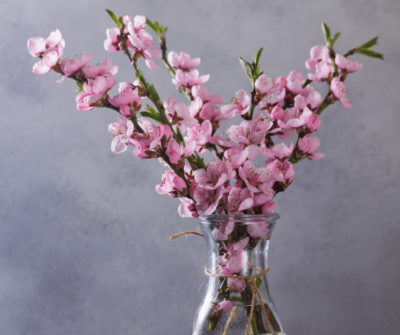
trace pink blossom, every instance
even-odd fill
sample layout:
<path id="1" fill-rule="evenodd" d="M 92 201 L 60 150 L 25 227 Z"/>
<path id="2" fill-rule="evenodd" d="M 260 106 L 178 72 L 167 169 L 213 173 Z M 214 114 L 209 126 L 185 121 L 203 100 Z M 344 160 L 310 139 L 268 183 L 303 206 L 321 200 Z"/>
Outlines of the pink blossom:
<path id="1" fill-rule="evenodd" d="M 196 117 L 196 116 L 202 108 L 203 104 L 203 102 L 201 98 L 199 97 L 195 97 L 193 101 L 191 101 L 191 103 L 188 108 L 189 108 L 190 114 L 191 112 L 192 117 Z"/>
<path id="2" fill-rule="evenodd" d="M 179 69 L 176 72 L 175 77 L 176 78 L 172 79 L 173 83 L 178 86 L 181 87 L 189 88 L 190 89 L 195 85 L 203 84 L 208 81 L 209 77 L 209 75 L 204 75 L 200 77 L 199 76 L 199 72 L 196 70 L 192 70 L 189 72 L 185 72 Z"/>
<path id="3" fill-rule="evenodd" d="M 309 79 L 314 81 L 321 82 L 327 80 L 334 71 L 334 67 L 330 64 L 326 62 L 321 62 L 315 65 L 315 74 L 309 73 L 308 72 L 308 77 Z"/>
<path id="4" fill-rule="evenodd" d="M 120 92 L 111 99 L 108 100 L 112 105 L 120 108 L 121 115 L 128 116 L 134 116 L 140 110 L 142 105 L 142 101 L 138 93 L 138 89 L 133 90 L 131 83 L 120 83 Z"/>
<path id="5" fill-rule="evenodd" d="M 281 125 L 278 120 L 279 125 L 283 128 L 287 126 L 294 128 L 301 127 L 305 125 L 311 130 L 314 131 L 318 129 L 320 125 L 320 122 L 319 115 L 314 114 L 308 107 L 305 107 L 303 111 L 303 112 L 294 108 L 291 110 L 293 118 L 289 119 L 286 123 L 286 125 Z"/>
<path id="6" fill-rule="evenodd" d="M 294 107 L 298 109 L 303 109 L 308 106 L 310 109 L 314 110 L 321 105 L 322 101 L 322 97 L 318 91 L 314 91 L 310 93 L 308 97 L 305 97 L 301 95 L 300 94 L 295 96 L 294 101 Z"/>
<path id="7" fill-rule="evenodd" d="M 76 98 L 77 105 L 77 109 L 83 112 L 91 111 L 96 105 L 95 103 L 103 98 L 104 93 L 111 89 L 116 83 L 115 79 L 111 73 L 108 73 L 104 76 L 100 75 L 94 80 L 89 80 L 86 84 L 86 81 L 83 85 L 84 93 L 78 94 Z"/>
<path id="8" fill-rule="evenodd" d="M 344 70 L 348 73 L 358 72 L 363 66 L 363 64 L 353 60 L 346 58 L 343 56 L 339 54 L 336 54 L 335 58 L 335 62 L 338 67 L 342 70 Z"/>
<path id="9" fill-rule="evenodd" d="M 208 120 L 212 122 L 212 124 L 219 124 L 220 121 L 224 119 L 224 118 L 219 107 L 211 104 L 207 103 L 202 108 L 200 112 L 200 118 L 204 120 Z"/>
<path id="10" fill-rule="evenodd" d="M 270 119 L 262 114 L 264 113 L 257 113 L 255 117 L 254 118 L 253 122 L 257 131 L 268 132 L 268 130 L 272 127 L 273 123 L 269 120 Z"/>
<path id="11" fill-rule="evenodd" d="M 286 94 L 286 89 L 283 87 L 276 93 L 269 95 L 264 99 L 259 102 L 256 107 L 259 110 L 271 110 L 274 106 L 279 105 L 283 105 Z M 275 86 L 281 85 L 277 83 L 276 82 Z M 263 96 L 259 97 L 262 98 L 262 97 Z"/>
<path id="12" fill-rule="evenodd" d="M 243 291 L 246 287 L 246 283 L 245 280 L 236 278 L 228 278 L 227 282 L 227 286 L 228 286 L 230 292 L 239 293 Z"/>
<path id="13" fill-rule="evenodd" d="M 166 111 L 166 115 L 168 116 L 169 120 L 173 125 L 181 127 L 181 126 L 185 126 L 190 128 L 198 125 L 198 121 L 194 118 L 192 116 L 188 108 L 185 104 L 177 102 L 176 98 L 172 97 L 166 100 L 164 104 Z"/>
<path id="14" fill-rule="evenodd" d="M 178 211 L 181 217 L 197 217 L 199 216 L 195 208 L 195 204 L 193 200 L 190 199 L 185 197 L 180 197 L 182 198 L 179 198 L 181 202 L 178 208 Z"/>
<path id="15" fill-rule="evenodd" d="M 277 123 L 282 130 L 291 130 L 295 128 L 299 127 L 305 124 L 305 120 L 301 116 L 301 111 L 295 108 L 291 108 L 289 111 L 283 110 L 279 105 L 273 108 L 271 115 L 271 121 L 277 120 Z M 273 134 L 281 130 L 278 129 L 274 129 Z M 295 133 L 289 132 L 290 136 Z"/>
<path id="16" fill-rule="evenodd" d="M 128 24 L 128 29 L 130 33 L 128 37 L 130 45 L 135 51 L 134 57 L 138 58 L 141 57 L 145 58 L 145 62 L 147 66 L 151 69 L 158 69 L 157 65 L 150 59 L 161 59 L 161 52 L 151 45 L 152 43 L 152 39 L 150 35 L 144 29 L 142 35 L 138 36 L 140 35 L 131 32 L 134 28 Z M 145 32 L 148 36 L 144 34 Z"/>
<path id="17" fill-rule="evenodd" d="M 319 152 L 315 152 L 315 150 L 319 147 L 321 142 L 319 138 L 317 137 L 309 137 L 309 134 L 300 139 L 299 137 L 298 145 L 299 151 L 301 151 L 300 155 L 301 154 L 311 160 L 321 160 L 324 156 L 325 158 L 325 154 Z"/>
<path id="18" fill-rule="evenodd" d="M 285 143 L 281 143 L 276 145 L 271 149 L 265 148 L 267 147 L 262 147 L 261 152 L 264 157 L 269 158 L 264 162 L 267 164 L 274 161 L 276 159 L 277 159 L 283 162 L 284 160 L 288 159 L 291 155 L 294 147 L 293 143 L 289 140 L 289 148 Z"/>
<path id="19" fill-rule="evenodd" d="M 256 222 L 249 224 L 247 227 L 247 231 L 250 236 L 256 239 L 269 240 L 272 233 L 272 230 L 273 226 L 272 225 L 260 222 Z"/>
<path id="20" fill-rule="evenodd" d="M 247 188 L 242 189 L 237 187 L 235 187 L 229 192 L 227 206 L 229 213 L 239 213 L 252 207 L 253 207 L 253 193 Z"/>
<path id="21" fill-rule="evenodd" d="M 172 164 L 183 167 L 185 159 L 193 154 L 194 151 L 196 146 L 196 142 L 194 141 L 189 142 L 184 145 L 185 144 L 180 144 L 174 139 L 169 142 L 169 144 L 166 153 L 168 156 Z"/>
<path id="22" fill-rule="evenodd" d="M 301 72 L 297 70 L 293 70 L 293 72 L 292 70 L 287 78 L 286 77 L 287 82 L 286 86 L 292 93 L 297 94 L 301 94 L 307 96 L 314 90 L 314 88 L 310 86 L 308 86 L 304 88 L 302 87 L 306 80 Z"/>
<path id="23" fill-rule="evenodd" d="M 215 308 L 215 310 L 222 311 L 222 313 L 226 313 L 227 312 L 235 306 L 235 304 L 234 302 L 229 300 L 224 300 L 226 301 L 219 302 Z"/>
<path id="24" fill-rule="evenodd" d="M 347 109 L 352 109 L 352 101 L 346 98 L 346 90 L 345 85 L 342 81 L 341 82 L 339 77 L 336 77 L 332 79 L 330 88 L 333 93 L 337 99 L 341 102 L 342 106 Z"/>
<path id="25" fill-rule="evenodd" d="M 56 47 L 50 48 L 45 51 L 41 57 L 42 60 L 34 64 L 33 69 L 33 73 L 38 74 L 43 74 L 49 72 L 58 62 L 61 58 L 63 54 L 63 48 L 61 44 L 60 44 Z"/>
<path id="26" fill-rule="evenodd" d="M 192 97 L 196 98 L 200 98 L 204 104 L 208 103 L 213 104 L 222 104 L 223 102 L 223 98 L 222 96 L 218 94 L 214 94 L 210 95 L 207 87 L 203 85 L 196 85 L 191 88 Z"/>
<path id="27" fill-rule="evenodd" d="M 108 73 L 110 73 L 114 76 L 118 71 L 118 66 L 112 66 L 112 64 L 111 60 L 107 59 L 101 64 L 93 65 L 86 65 L 82 67 L 82 70 L 86 78 L 90 79 L 94 79 L 99 76 L 104 76 Z"/>
<path id="28" fill-rule="evenodd" d="M 282 90 L 286 87 L 287 83 L 287 82 L 286 78 L 282 75 L 283 76 L 278 77 L 275 82 L 276 85 L 280 84 L 280 89 Z"/>
<path id="29" fill-rule="evenodd" d="M 227 222 L 229 223 L 223 223 L 218 227 L 214 228 L 212 232 L 213 236 L 216 240 L 224 241 L 228 239 L 229 236 L 232 232 L 234 228 L 234 222 L 232 221 Z"/>
<path id="30" fill-rule="evenodd" d="M 180 52 L 179 56 L 175 51 L 170 51 L 168 55 L 168 61 L 173 68 L 179 69 L 183 71 L 188 72 L 193 69 L 197 67 L 200 63 L 200 58 L 197 58 L 191 59 L 189 55 L 183 52 Z"/>
<path id="31" fill-rule="evenodd" d="M 225 161 L 227 161 L 231 162 L 232 168 L 236 169 L 242 166 L 247 159 L 247 153 L 244 149 L 243 151 L 244 146 L 243 144 L 239 144 L 237 145 L 232 147 L 225 151 L 224 152 L 224 157 Z"/>
<path id="32" fill-rule="evenodd" d="M 296 134 L 296 130 L 295 128 L 287 129 L 283 129 L 279 128 L 279 130 L 278 128 L 274 134 L 277 138 L 283 140 L 289 138 L 295 134 Z"/>
<path id="33" fill-rule="evenodd" d="M 58 83 L 62 82 L 65 78 L 78 71 L 84 66 L 91 60 L 91 55 L 89 52 L 85 52 L 83 55 L 72 60 L 70 60 L 67 58 L 63 59 L 60 63 L 60 65 L 61 69 L 64 73 L 63 77 L 59 80 L 56 82 Z"/>
<path id="34" fill-rule="evenodd" d="M 234 146 L 230 140 L 230 139 L 223 136 L 218 135 L 214 135 L 214 136 L 209 137 L 208 141 L 213 144 L 215 144 L 223 148 L 230 148 Z"/>
<path id="35" fill-rule="evenodd" d="M 156 185 L 156 191 L 160 194 L 168 194 L 173 197 L 180 197 L 188 193 L 186 182 L 174 172 L 170 170 L 167 170 L 162 176 L 162 180 L 163 180 L 162 184 L 158 185 Z"/>
<path id="36" fill-rule="evenodd" d="M 241 272 L 242 268 L 247 265 L 247 258 L 248 260 L 247 254 L 244 250 L 248 244 L 249 238 L 247 237 L 232 245 L 225 246 L 226 252 L 223 253 L 223 255 L 218 257 L 218 260 L 220 264 L 220 274 L 223 270 L 226 273 L 230 273 L 230 275 Z"/>
<path id="37" fill-rule="evenodd" d="M 254 199 L 254 208 L 259 207 L 260 207 L 262 215 L 263 214 L 269 214 L 273 211 L 276 203 L 271 201 L 275 192 L 272 188 L 265 188 L 263 193 L 255 194 Z"/>
<path id="38" fill-rule="evenodd" d="M 41 60 L 34 64 L 33 69 L 33 73 L 38 74 L 43 74 L 49 72 L 58 62 L 61 59 L 65 45 L 65 42 L 59 30 L 58 29 L 51 32 L 50 36 L 46 39 L 39 37 L 34 38 L 30 38 L 27 43 L 29 53 L 34 57 L 39 57 Z"/>
<path id="39" fill-rule="evenodd" d="M 111 151 L 114 153 L 121 153 L 127 150 L 128 144 L 133 144 L 131 137 L 134 128 L 132 122 L 125 117 L 120 115 L 119 118 L 119 122 L 113 123 L 109 125 L 108 129 L 113 135 L 113 139 L 111 143 Z"/>
<path id="40" fill-rule="evenodd" d="M 272 181 L 272 176 L 271 172 L 268 167 L 260 167 L 256 168 L 253 163 L 253 162 L 248 160 L 242 165 L 244 166 L 239 168 L 239 176 L 245 183 L 251 192 L 255 193 L 264 192 L 268 188 Z"/>
<path id="41" fill-rule="evenodd" d="M 187 129 L 187 136 L 184 137 L 185 142 L 194 141 L 196 142 L 196 152 L 200 154 L 206 150 L 204 147 L 212 133 L 212 127 L 211 122 L 207 120 L 208 121 L 205 121 L 200 125 L 190 128 Z"/>
<path id="42" fill-rule="evenodd" d="M 279 91 L 280 87 L 280 84 L 276 84 L 274 79 L 266 77 L 263 73 L 261 76 L 259 76 L 255 83 L 255 88 L 257 92 L 258 93 L 264 95 L 268 95 Z"/>
<path id="43" fill-rule="evenodd" d="M 221 107 L 221 111 L 224 116 L 225 119 L 230 119 L 239 114 L 244 114 L 249 110 L 250 106 L 251 103 L 250 98 L 247 94 L 243 89 L 241 89 L 237 92 L 236 92 L 235 96 L 232 100 L 233 104 L 228 104 Z"/>
<path id="44" fill-rule="evenodd" d="M 172 132 L 168 125 L 160 124 L 158 128 L 156 125 L 150 123 L 147 119 L 143 118 L 138 118 L 138 122 L 140 126 L 143 130 L 143 133 L 136 133 L 132 142 L 133 142 L 137 149 L 132 152 L 137 157 L 141 159 L 149 158 L 147 152 L 155 149 L 160 143 L 164 135 L 167 139 L 172 138 Z"/>
<path id="45" fill-rule="evenodd" d="M 123 43 L 120 34 L 120 29 L 116 28 L 110 28 L 106 30 L 107 38 L 104 42 L 104 49 L 110 52 L 124 52 L 123 48 L 122 50 L 119 44 Z"/>
<path id="46" fill-rule="evenodd" d="M 270 126 L 269 122 L 260 127 L 256 127 L 259 125 L 254 121 L 249 121 L 243 120 L 238 127 L 234 125 L 230 127 L 227 131 L 227 133 L 231 140 L 236 142 L 241 143 L 248 145 L 256 144 L 260 144 L 263 140 Z"/>
<path id="47" fill-rule="evenodd" d="M 236 169 L 242 166 L 247 159 L 252 160 L 256 159 L 259 155 L 261 152 L 260 148 L 256 145 L 252 145 L 245 148 L 243 144 L 239 144 L 237 145 L 232 147 L 224 151 L 224 159 L 227 161 L 231 162 L 233 170 L 234 169 Z"/>
<path id="48" fill-rule="evenodd" d="M 210 190 L 218 188 L 226 182 L 230 180 L 235 177 L 236 173 L 232 168 L 230 161 L 222 161 L 218 159 L 214 159 L 208 164 L 207 171 L 204 169 L 199 169 L 194 172 L 195 181 L 202 187 Z"/>
<path id="49" fill-rule="evenodd" d="M 273 179 L 280 182 L 292 182 L 294 178 L 294 174 L 295 174 L 292 163 L 285 161 L 283 162 L 277 159 L 272 162 L 268 164 L 268 168 L 270 169 L 273 176 Z"/>
<path id="50" fill-rule="evenodd" d="M 62 38 L 61 32 L 57 29 L 56 30 L 51 32 L 50 36 L 45 40 L 44 38 L 38 37 L 33 37 L 28 39 L 28 43 L 27 44 L 29 53 L 34 57 L 38 57 L 42 56 L 47 49 L 51 48 L 56 47 L 60 44 L 64 49 L 65 47 L 65 42 Z"/>
<path id="51" fill-rule="evenodd" d="M 312 132 L 314 132 L 320 128 L 321 122 L 318 114 L 311 114 L 306 120 L 305 126 Z"/>
<path id="52" fill-rule="evenodd" d="M 315 46 L 311 48 L 310 53 L 310 59 L 308 59 L 305 63 L 307 69 L 316 71 L 316 65 L 320 63 L 321 61 L 328 62 L 330 61 L 329 50 L 327 46 Z"/>
<path id="53" fill-rule="evenodd" d="M 133 24 L 129 16 L 125 16 L 124 19 L 127 29 L 131 36 L 135 36 L 136 37 L 147 46 L 151 46 L 153 39 L 150 33 L 145 30 L 146 26 L 146 17 L 141 15 L 137 15 L 134 17 Z"/>
<path id="54" fill-rule="evenodd" d="M 192 183 L 194 189 L 192 193 L 191 193 L 196 203 L 196 207 L 198 214 L 202 217 L 207 216 L 215 212 L 222 197 L 225 189 L 221 187 L 215 190 L 211 190 L 205 189 L 195 183 Z"/>

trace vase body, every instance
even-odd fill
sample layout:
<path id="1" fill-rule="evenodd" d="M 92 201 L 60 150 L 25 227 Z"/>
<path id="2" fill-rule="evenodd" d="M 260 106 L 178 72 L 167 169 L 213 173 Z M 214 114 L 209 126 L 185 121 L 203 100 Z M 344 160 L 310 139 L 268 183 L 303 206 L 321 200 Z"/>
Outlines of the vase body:
<path id="1" fill-rule="evenodd" d="M 253 295 L 257 295 L 244 277 L 254 277 L 268 269 L 268 257 L 269 241 L 279 215 L 274 213 L 266 215 L 211 215 L 205 218 L 199 218 L 199 222 L 207 247 L 207 268 L 209 272 L 206 279 L 203 298 L 196 313 L 191 332 L 192 335 L 215 334 L 243 335 L 248 325 Z M 269 293 L 267 278 L 267 273 L 255 279 L 263 301 L 255 300 L 250 334 L 261 334 L 282 331 L 282 327 L 274 304 Z M 239 275 L 243 279 L 226 278 Z M 212 277 L 210 273 L 221 277 Z M 261 302 L 264 306 L 264 313 L 261 306 Z M 265 320 L 265 311 L 268 318 Z"/>

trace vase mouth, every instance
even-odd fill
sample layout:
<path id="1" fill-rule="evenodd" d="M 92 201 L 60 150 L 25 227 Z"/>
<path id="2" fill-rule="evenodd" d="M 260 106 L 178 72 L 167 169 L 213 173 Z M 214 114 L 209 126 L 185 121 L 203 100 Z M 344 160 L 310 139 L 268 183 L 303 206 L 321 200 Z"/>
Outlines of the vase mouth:
<path id="1" fill-rule="evenodd" d="M 269 222 L 274 222 L 280 218 L 279 214 L 275 212 L 268 214 L 212 214 L 205 217 L 199 217 L 198 219 L 202 224 L 223 222 L 227 222 L 231 221 L 243 224 L 250 224 L 256 222 L 262 222 L 266 223 Z"/>

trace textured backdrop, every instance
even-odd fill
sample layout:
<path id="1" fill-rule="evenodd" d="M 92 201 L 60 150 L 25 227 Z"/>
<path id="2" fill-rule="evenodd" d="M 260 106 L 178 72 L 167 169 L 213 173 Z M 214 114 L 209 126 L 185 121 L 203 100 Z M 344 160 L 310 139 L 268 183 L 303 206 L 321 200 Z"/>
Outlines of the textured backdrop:
<path id="1" fill-rule="evenodd" d="M 346 85 L 354 102 L 352 110 L 345 110 L 337 103 L 322 114 L 322 127 L 318 132 L 326 158 L 319 162 L 304 161 L 296 167 L 296 179 L 288 191 L 278 196 L 276 209 L 281 218 L 272 237 L 270 287 L 286 332 L 290 335 L 395 334 L 400 328 L 400 242 L 400 187 L 399 183 L 400 93 L 399 0 L 303 1 L 294 0 L 110 1 L 98 0 L 76 1 L 2 0 L 0 4 L 1 29 L 0 96 L 2 101 L 0 131 L 0 333 L 7 335 L 64 335 L 188 334 L 199 301 L 206 254 L 203 241 L 196 237 L 169 242 L 170 234 L 196 227 L 196 219 L 181 219 L 177 212 L 178 200 L 157 194 L 153 187 L 161 181 L 162 167 L 155 161 L 140 161 L 129 152 L 115 156 L 110 150 L 111 135 L 107 131 L 108 124 L 116 121 L 116 114 L 104 108 L 81 114 L 75 107 L 75 84 L 70 80 L 56 85 L 57 74 L 34 75 L 31 70 L 35 60 L 27 53 L 26 40 L 33 36 L 47 37 L 51 30 L 60 29 L 66 42 L 65 57 L 89 51 L 93 56 L 92 63 L 102 62 L 107 57 L 120 66 L 116 81 L 133 81 L 133 72 L 124 55 L 107 53 L 103 48 L 106 28 L 114 26 L 103 9 L 108 8 L 118 14 L 145 15 L 168 26 L 167 43 L 169 50 L 188 52 L 192 57 L 201 57 L 200 73 L 212 75 L 208 85 L 211 92 L 221 94 L 227 102 L 240 87 L 249 90 L 249 82 L 239 64 L 238 57 L 250 59 L 255 51 L 264 46 L 260 67 L 271 77 L 286 75 L 294 68 L 307 73 L 304 63 L 312 46 L 324 43 L 319 23 L 324 20 L 334 32 L 341 31 L 336 50 L 343 53 L 377 35 L 381 38 L 376 50 L 385 54 L 385 61 L 358 56 L 354 58 L 364 63 L 362 71 L 348 78 Z M 170 76 L 161 68 L 156 71 L 144 70 L 149 81 L 155 83 L 163 99 L 173 95 L 185 102 L 172 85 Z"/>

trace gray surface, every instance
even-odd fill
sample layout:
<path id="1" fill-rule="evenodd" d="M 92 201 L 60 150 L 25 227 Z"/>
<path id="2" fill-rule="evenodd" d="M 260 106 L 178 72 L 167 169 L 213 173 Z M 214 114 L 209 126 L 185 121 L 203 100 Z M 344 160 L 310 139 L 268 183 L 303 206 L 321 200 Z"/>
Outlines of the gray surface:
<path id="1" fill-rule="evenodd" d="M 344 52 L 375 36 L 380 35 L 379 51 L 385 54 L 385 62 L 358 56 L 365 68 L 346 82 L 355 108 L 349 112 L 337 104 L 324 112 L 319 135 L 322 141 L 321 151 L 328 155 L 320 162 L 306 161 L 297 166 L 295 182 L 286 193 L 277 197 L 277 211 L 282 215 L 272 239 L 270 287 L 287 335 L 394 334 L 400 329 L 399 199 L 400 79 L 399 17 L 400 2 L 394 0 L 348 1 L 249 0 L 245 1 L 89 1 L 18 1 L 2 0 L 0 5 L 1 29 L 0 95 L 2 102 L 0 130 L 1 137 L 0 194 L 0 333 L 7 335 L 67 335 L 187 334 L 200 296 L 198 290 L 204 278 L 205 251 L 203 241 L 196 237 L 169 242 L 170 234 L 195 228 L 196 221 L 178 218 L 176 199 L 155 194 L 154 186 L 160 182 L 163 169 L 156 161 L 140 161 L 128 153 L 114 156 L 109 149 L 111 138 L 106 126 L 117 119 L 112 111 L 99 109 L 84 114 L 75 109 L 75 85 L 69 81 L 56 85 L 57 74 L 35 75 L 30 71 L 35 60 L 26 51 L 26 40 L 32 36 L 45 36 L 58 27 L 66 40 L 65 55 L 71 56 L 88 51 L 94 55 L 93 64 L 109 57 L 121 67 L 116 81 L 133 80 L 132 71 L 123 55 L 104 52 L 105 28 L 112 27 L 103 9 L 109 8 L 120 14 L 143 14 L 170 27 L 167 43 L 170 49 L 202 57 L 201 74 L 210 73 L 209 91 L 222 94 L 227 102 L 239 88 L 250 88 L 237 59 L 240 55 L 248 60 L 260 46 L 266 47 L 260 63 L 268 76 L 276 77 L 296 68 L 307 74 L 304 64 L 311 46 L 323 43 L 319 21 L 326 21 L 334 32 L 340 30 L 342 35 L 337 44 L 338 52 Z M 160 67 L 160 71 L 146 71 L 147 80 L 156 83 L 162 98 L 174 95 L 184 101 L 175 90 L 167 73 Z"/>

